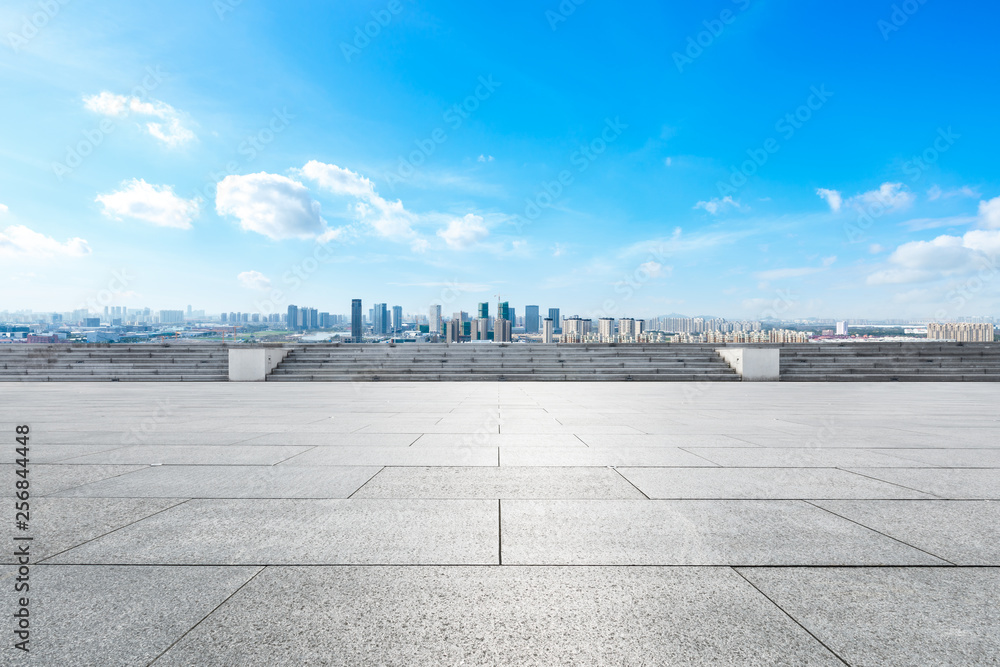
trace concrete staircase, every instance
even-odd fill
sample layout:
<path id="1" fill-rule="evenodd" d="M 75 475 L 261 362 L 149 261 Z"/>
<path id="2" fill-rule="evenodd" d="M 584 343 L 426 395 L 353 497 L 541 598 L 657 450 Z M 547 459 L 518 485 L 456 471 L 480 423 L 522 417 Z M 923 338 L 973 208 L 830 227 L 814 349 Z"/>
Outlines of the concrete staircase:
<path id="1" fill-rule="evenodd" d="M 228 349 L 220 345 L 128 345 L 10 344 L 0 346 L 0 381 L 228 381 Z"/>
<path id="2" fill-rule="evenodd" d="M 621 345 L 461 344 L 343 345 L 336 344 L 294 348 L 268 377 L 268 381 L 625 381 L 690 381 L 701 380 L 740 381 L 739 377 L 715 352 L 715 346 Z"/>
<path id="3" fill-rule="evenodd" d="M 782 345 L 780 363 L 781 381 L 981 381 L 1000 381 L 1000 343 L 879 343 L 869 344 L 846 343 L 842 344 L 810 344 Z"/>

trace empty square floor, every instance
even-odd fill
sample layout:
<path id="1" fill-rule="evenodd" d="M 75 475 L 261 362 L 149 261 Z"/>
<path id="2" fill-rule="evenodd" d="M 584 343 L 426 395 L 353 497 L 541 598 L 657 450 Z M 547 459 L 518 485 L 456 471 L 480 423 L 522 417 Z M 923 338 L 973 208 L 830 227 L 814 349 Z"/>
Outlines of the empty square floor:
<path id="1" fill-rule="evenodd" d="M 495 383 L 210 383 L 0 384 L 0 491 L 10 511 L 0 565 L 4 665 L 654 665 L 996 665 L 1000 644 L 1000 388 L 989 384 Z M 21 563 L 14 550 L 30 543 L 30 655 L 13 647 Z M 17 527 L 14 511 L 25 477 L 30 489 L 28 527 Z M 26 474 L 16 439 L 19 424 L 29 427 Z"/>

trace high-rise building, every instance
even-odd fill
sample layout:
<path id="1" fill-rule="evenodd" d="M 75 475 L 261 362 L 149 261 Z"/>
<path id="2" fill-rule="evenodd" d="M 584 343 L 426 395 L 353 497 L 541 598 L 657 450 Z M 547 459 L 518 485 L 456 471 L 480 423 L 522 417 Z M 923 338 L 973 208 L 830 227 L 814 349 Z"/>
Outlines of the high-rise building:
<path id="1" fill-rule="evenodd" d="M 614 342 L 614 318 L 600 318 L 599 321 L 598 334 L 600 342 Z"/>
<path id="2" fill-rule="evenodd" d="M 395 334 L 401 333 L 403 327 L 402 318 L 402 310 L 401 306 L 392 306 L 392 332 Z"/>
<path id="3" fill-rule="evenodd" d="M 160 324 L 171 323 L 182 323 L 184 320 L 184 311 L 180 310 L 159 310 Z"/>
<path id="4" fill-rule="evenodd" d="M 845 321 L 838 321 L 836 324 L 836 336 L 848 336 L 848 323 Z"/>
<path id="5" fill-rule="evenodd" d="M 548 308 L 548 317 L 553 320 L 554 333 L 561 333 L 562 327 L 560 316 L 560 308 Z"/>
<path id="6" fill-rule="evenodd" d="M 489 324 L 489 318 L 480 317 L 475 320 L 471 338 L 474 340 L 488 340 Z"/>
<path id="7" fill-rule="evenodd" d="M 436 335 L 440 334 L 442 322 L 441 317 L 441 305 L 431 305 L 429 312 L 429 333 Z"/>
<path id="8" fill-rule="evenodd" d="M 637 322 L 634 318 L 623 318 L 619 319 L 618 334 L 620 342 L 638 342 L 637 340 L 642 324 L 641 320 Z"/>
<path id="9" fill-rule="evenodd" d="M 488 302 L 482 302 L 478 304 L 477 315 L 477 319 L 489 319 L 489 309 Z"/>
<path id="10" fill-rule="evenodd" d="M 351 332 L 352 342 L 357 343 L 362 342 L 362 299 L 352 299 L 351 322 Z"/>
<path id="11" fill-rule="evenodd" d="M 553 342 L 554 330 L 554 323 L 552 318 L 545 318 L 543 322 L 543 343 L 549 344 Z"/>
<path id="12" fill-rule="evenodd" d="M 294 330 L 298 329 L 299 318 L 298 307 L 294 305 L 288 305 L 287 312 L 286 328 L 290 330 Z"/>
<path id="13" fill-rule="evenodd" d="M 499 318 L 495 321 L 494 330 L 494 341 L 499 343 L 504 342 L 511 342 L 512 338 L 512 331 L 511 322 L 503 318 Z"/>
<path id="14" fill-rule="evenodd" d="M 539 332 L 539 307 L 536 305 L 525 306 L 525 320 L 524 324 L 526 333 L 530 334 Z"/>
<path id="15" fill-rule="evenodd" d="M 390 325 L 388 315 L 387 303 L 375 303 L 373 311 L 373 332 L 377 335 L 384 335 L 388 333 Z"/>
<path id="16" fill-rule="evenodd" d="M 458 343 L 462 324 L 459 319 L 452 319 L 446 323 L 446 343 Z"/>
<path id="17" fill-rule="evenodd" d="M 960 342 L 993 342 L 995 334 L 993 324 L 987 323 L 928 323 L 927 328 L 928 332 L 927 339 L 946 340 L 954 340 Z"/>
<path id="18" fill-rule="evenodd" d="M 504 319 L 510 321 L 510 311 L 508 302 L 500 302 L 498 306 L 497 319 Z"/>

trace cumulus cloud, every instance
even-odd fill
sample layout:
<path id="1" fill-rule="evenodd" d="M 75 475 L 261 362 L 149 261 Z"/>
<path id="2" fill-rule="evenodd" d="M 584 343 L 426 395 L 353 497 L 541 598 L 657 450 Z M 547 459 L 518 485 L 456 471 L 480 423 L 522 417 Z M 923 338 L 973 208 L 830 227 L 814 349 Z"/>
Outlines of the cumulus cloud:
<path id="1" fill-rule="evenodd" d="M 413 229 L 413 225 L 416 221 L 416 216 L 405 209 L 401 201 L 388 201 L 378 194 L 371 180 L 347 169 L 313 160 L 307 163 L 298 173 L 308 180 L 315 182 L 320 189 L 335 195 L 354 199 L 351 209 L 356 220 L 367 225 L 380 237 L 414 241 L 416 233 Z M 413 242 L 414 247 L 419 251 L 426 248 L 424 244 Z"/>
<path id="2" fill-rule="evenodd" d="M 237 277 L 244 288 L 256 290 L 269 290 L 271 286 L 271 280 L 263 274 L 255 270 L 241 272 Z"/>
<path id="3" fill-rule="evenodd" d="M 490 155 L 481 154 L 478 158 L 478 162 L 484 163 L 486 162 L 490 162 L 494 161 L 494 156 Z"/>
<path id="4" fill-rule="evenodd" d="M 828 189 L 820 188 L 815 192 L 827 202 L 832 212 L 837 212 L 841 209 L 842 203 L 842 195 L 839 191 Z"/>
<path id="5" fill-rule="evenodd" d="M 91 253 L 91 248 L 85 239 L 75 237 L 61 243 L 50 237 L 34 231 L 23 225 L 9 226 L 0 232 L 0 256 L 11 257 L 22 257 L 45 258 L 56 256 L 75 257 L 84 256 Z"/>
<path id="6" fill-rule="evenodd" d="M 199 214 L 199 204 L 196 199 L 186 200 L 176 195 L 171 187 L 166 185 L 160 186 L 152 185 L 141 179 L 134 179 L 122 183 L 122 189 L 111 193 L 99 195 L 94 200 L 103 205 L 105 215 L 117 219 L 130 218 L 150 223 L 157 226 L 185 229 L 191 229 L 191 221 Z"/>
<path id="7" fill-rule="evenodd" d="M 321 216 L 319 203 L 313 200 L 308 189 L 299 182 L 284 176 L 263 172 L 249 175 L 229 175 L 217 185 L 216 210 L 221 215 L 229 215 L 237 218 L 243 230 L 256 232 L 273 240 L 292 239 L 315 239 L 329 233 L 326 222 Z"/>
<path id="8" fill-rule="evenodd" d="M 729 208 L 734 208 L 741 211 L 745 211 L 748 207 L 743 206 L 738 200 L 734 200 L 730 195 L 723 198 L 716 198 L 706 201 L 700 201 L 692 208 L 697 209 L 703 209 L 712 215 L 717 215 Z"/>
<path id="9" fill-rule="evenodd" d="M 899 246 L 888 258 L 889 267 L 878 271 L 868 276 L 867 283 L 873 285 L 925 282 L 953 276 L 973 273 L 987 266 L 993 266 L 1000 251 L 1000 230 L 972 230 L 962 236 L 942 235 L 930 241 L 914 241 Z"/>
<path id="10" fill-rule="evenodd" d="M 159 118 L 158 122 L 151 120 L 144 125 L 149 134 L 170 147 L 177 147 L 195 140 L 195 134 L 182 123 L 182 114 L 172 106 L 161 101 L 155 100 L 144 101 L 137 97 L 114 94 L 109 91 L 103 91 L 96 95 L 85 97 L 83 101 L 86 109 L 104 116 L 123 118 L 129 115 Z"/>
<path id="11" fill-rule="evenodd" d="M 988 201 L 981 201 L 979 205 L 979 213 L 981 226 L 990 229 L 1000 229 L 1000 196 Z"/>
<path id="12" fill-rule="evenodd" d="M 483 217 L 470 213 L 461 218 L 451 220 L 445 229 L 438 230 L 437 235 L 441 237 L 451 249 L 463 250 L 473 246 L 485 239 L 489 235 L 489 231 L 483 223 Z"/>

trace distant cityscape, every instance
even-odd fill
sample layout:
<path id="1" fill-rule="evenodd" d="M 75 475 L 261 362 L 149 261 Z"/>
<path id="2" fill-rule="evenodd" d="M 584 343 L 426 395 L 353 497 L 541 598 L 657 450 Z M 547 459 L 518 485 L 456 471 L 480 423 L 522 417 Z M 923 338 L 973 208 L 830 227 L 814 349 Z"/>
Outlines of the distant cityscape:
<path id="1" fill-rule="evenodd" d="M 481 301 L 473 312 L 455 311 L 446 315 L 441 305 L 431 305 L 427 313 L 405 313 L 401 306 L 378 302 L 365 310 L 361 299 L 353 299 L 350 314 L 336 314 L 305 306 L 289 305 L 285 313 L 227 312 L 208 314 L 189 305 L 185 310 L 157 310 L 106 305 L 100 313 L 87 308 L 66 312 L 0 311 L 0 343 L 57 343 L 61 342 L 132 343 L 178 339 L 371 343 L 386 342 L 502 343 L 525 342 L 556 343 L 803 343 L 813 341 L 953 340 L 963 342 L 991 342 L 998 337 L 995 317 L 959 318 L 951 322 L 908 320 L 730 320 L 718 317 L 671 315 L 647 318 L 564 315 L 558 307 L 525 306 L 521 314 L 506 301 L 493 304 Z"/>

